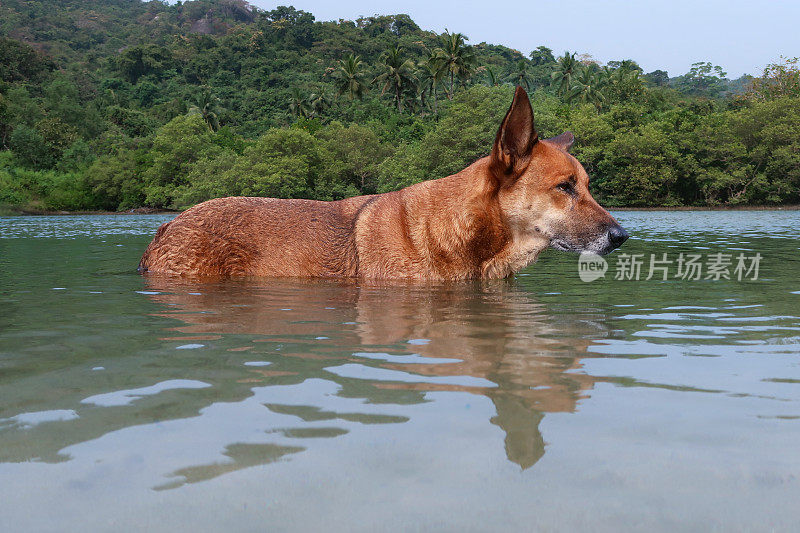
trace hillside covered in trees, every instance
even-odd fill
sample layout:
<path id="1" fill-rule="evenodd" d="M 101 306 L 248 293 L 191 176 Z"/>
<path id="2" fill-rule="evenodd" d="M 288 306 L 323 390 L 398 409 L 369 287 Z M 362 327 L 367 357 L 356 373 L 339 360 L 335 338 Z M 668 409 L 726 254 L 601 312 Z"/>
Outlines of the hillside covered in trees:
<path id="1" fill-rule="evenodd" d="M 498 44 L 472 43 L 460 33 L 437 34 L 420 28 L 406 15 L 378 16 L 318 23 L 311 14 L 287 6 L 264 12 L 240 0 L 193 0 L 171 5 L 157 0 L 4 0 L 0 6 L 0 210 L 122 210 L 140 207 L 182 209 L 215 196 L 242 195 L 330 199 L 393 190 L 418 181 L 447 176 L 486 154 L 517 83 L 530 91 L 541 137 L 572 131 L 578 140 L 573 151 L 590 172 L 594 196 L 609 206 L 680 206 L 800 204 L 800 72 L 797 59 L 778 58 L 760 76 L 729 80 L 720 66 L 698 62 L 686 73 L 672 77 L 662 70 L 646 73 L 631 58 L 600 64 L 586 54 L 557 53 L 541 45 L 527 56 Z"/>

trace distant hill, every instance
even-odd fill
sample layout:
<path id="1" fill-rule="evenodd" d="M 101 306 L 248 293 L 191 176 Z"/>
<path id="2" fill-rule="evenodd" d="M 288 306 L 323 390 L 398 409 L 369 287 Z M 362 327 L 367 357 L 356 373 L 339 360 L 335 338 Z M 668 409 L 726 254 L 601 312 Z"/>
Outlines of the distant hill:
<path id="1" fill-rule="evenodd" d="M 794 184 L 793 139 L 776 133 L 765 137 L 777 151 L 764 151 L 742 124 L 762 129 L 780 123 L 793 132 L 794 100 L 797 63 L 774 64 L 765 79 L 728 80 L 720 67 L 701 61 L 686 74 L 670 77 L 661 69 L 646 74 L 633 59 L 624 58 L 601 65 L 573 51 L 558 55 L 542 45 L 527 56 L 502 44 L 473 43 L 458 32 L 439 34 L 420 28 L 408 15 L 400 14 L 324 22 L 290 6 L 261 11 L 242 0 L 198 0 L 174 3 L 131 0 L 2 0 L 0 7 L 0 205 L 53 209 L 180 207 L 220 194 L 264 194 L 328 199 L 394 188 L 453 172 L 485 152 L 514 85 L 523 85 L 534 96 L 538 129 L 544 136 L 568 127 L 579 133 L 575 151 L 593 174 L 597 197 L 618 205 L 700 205 L 796 202 L 800 183 Z M 304 159 L 284 150 L 293 143 L 303 147 Z M 701 141 L 716 138 L 714 152 Z"/>

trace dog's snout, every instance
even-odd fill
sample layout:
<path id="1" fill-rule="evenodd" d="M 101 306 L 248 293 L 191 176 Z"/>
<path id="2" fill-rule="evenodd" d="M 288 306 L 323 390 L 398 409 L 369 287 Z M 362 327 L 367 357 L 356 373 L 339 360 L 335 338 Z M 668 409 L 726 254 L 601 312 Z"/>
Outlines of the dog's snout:
<path id="1" fill-rule="evenodd" d="M 629 237 L 628 233 L 625 229 L 618 225 L 615 225 L 610 228 L 608 232 L 610 242 L 613 248 L 617 248 L 623 244 Z"/>

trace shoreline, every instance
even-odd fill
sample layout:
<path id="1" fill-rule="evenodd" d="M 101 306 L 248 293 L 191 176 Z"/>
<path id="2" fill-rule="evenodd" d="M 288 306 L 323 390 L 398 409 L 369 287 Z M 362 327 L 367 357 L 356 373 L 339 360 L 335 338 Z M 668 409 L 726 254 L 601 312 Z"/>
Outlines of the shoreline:
<path id="1" fill-rule="evenodd" d="M 179 214 L 183 211 L 170 210 L 151 208 L 137 208 L 124 211 L 105 211 L 101 210 L 79 211 L 56 211 L 8 208 L 4 209 L 0 209 L 0 216 L 80 216 L 93 215 L 97 216 L 104 215 L 118 215 L 122 216 L 129 215 L 156 215 Z"/>
<path id="2" fill-rule="evenodd" d="M 602 206 L 609 211 L 789 211 L 800 210 L 800 205 L 784 205 L 780 206 L 682 206 L 660 207 L 628 207 Z"/>
<path id="3" fill-rule="evenodd" d="M 122 216 L 129 215 L 179 215 L 182 211 L 141 207 L 124 211 L 53 211 L 28 209 L 0 208 L 0 216 L 55 216 L 118 215 Z M 640 207 L 608 206 L 602 206 L 609 211 L 791 211 L 800 210 L 800 205 L 786 205 L 784 206 L 700 206 Z"/>

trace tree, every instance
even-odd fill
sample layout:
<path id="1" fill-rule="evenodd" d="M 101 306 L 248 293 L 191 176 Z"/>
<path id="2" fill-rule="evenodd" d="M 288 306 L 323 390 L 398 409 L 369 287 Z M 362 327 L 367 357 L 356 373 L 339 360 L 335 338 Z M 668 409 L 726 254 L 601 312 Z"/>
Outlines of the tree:
<path id="1" fill-rule="evenodd" d="M 717 96 L 726 89 L 727 78 L 726 77 L 727 73 L 719 66 L 713 65 L 709 62 L 698 62 L 692 64 L 692 67 L 688 73 L 678 79 L 678 88 L 682 91 L 691 95 L 708 97 Z"/>
<path id="2" fill-rule="evenodd" d="M 751 85 L 747 93 L 748 97 L 756 99 L 767 100 L 788 96 L 792 96 L 796 97 L 800 96 L 800 58 L 786 58 L 782 57 L 780 62 L 767 65 L 764 70 L 761 78 L 755 78 L 751 81 Z"/>
<path id="3" fill-rule="evenodd" d="M 309 118 L 311 115 L 311 111 L 307 99 L 298 88 L 294 87 L 292 90 L 291 98 L 289 106 L 289 110 L 291 114 L 298 118 Z"/>
<path id="4" fill-rule="evenodd" d="M 271 36 L 281 43 L 294 48 L 310 48 L 314 41 L 314 18 L 313 14 L 292 7 L 278 6 L 275 10 L 261 13 L 261 17 L 266 23 L 266 28 Z"/>
<path id="5" fill-rule="evenodd" d="M 368 90 L 368 88 L 362 68 L 363 63 L 359 57 L 352 54 L 339 61 L 334 76 L 334 83 L 340 96 L 346 93 L 351 100 L 357 99 L 362 100 L 364 95 Z"/>
<path id="6" fill-rule="evenodd" d="M 78 138 L 76 130 L 56 117 L 49 117 L 45 116 L 32 127 L 21 125 L 14 129 L 9 138 L 9 145 L 21 165 L 33 169 L 42 170 L 54 167 L 66 149 L 74 143 Z"/>
<path id="7" fill-rule="evenodd" d="M 611 62 L 601 70 L 600 74 L 604 82 L 605 87 L 604 91 L 607 102 L 627 102 L 635 100 L 643 94 L 645 89 L 643 81 L 641 77 L 641 68 L 634 62 L 628 60 L 619 62 Z"/>
<path id="8" fill-rule="evenodd" d="M 565 52 L 563 56 L 559 57 L 557 62 L 556 69 L 552 72 L 551 77 L 552 82 L 556 89 L 557 94 L 563 96 L 569 91 L 572 84 L 572 80 L 580 68 L 580 63 L 575 59 L 576 53 Z"/>
<path id="9" fill-rule="evenodd" d="M 145 204 L 144 182 L 143 173 L 145 168 L 146 152 L 144 147 L 138 150 L 123 144 L 116 144 L 112 153 L 102 155 L 91 164 L 85 173 L 86 180 L 96 201 L 94 208 L 109 210 L 119 210 L 139 207 Z"/>
<path id="10" fill-rule="evenodd" d="M 438 115 L 438 97 L 437 90 L 439 85 L 447 72 L 447 68 L 444 61 L 440 55 L 435 52 L 431 52 L 425 61 L 420 63 L 420 74 L 421 88 L 424 94 L 426 91 L 433 95 L 434 114 Z"/>
<path id="11" fill-rule="evenodd" d="M 309 118 L 317 117 L 325 112 L 331 106 L 331 101 L 327 94 L 325 86 L 321 86 L 312 93 L 311 93 L 308 99 L 308 103 L 311 113 Z"/>
<path id="12" fill-rule="evenodd" d="M 607 178 L 598 183 L 609 205 L 651 205 L 655 202 L 659 205 L 680 205 L 681 201 L 674 193 L 676 182 L 679 178 L 677 170 L 680 154 L 671 139 L 654 124 L 648 124 L 640 128 L 618 132 L 614 139 L 608 146 L 606 155 L 599 165 L 599 170 Z"/>
<path id="13" fill-rule="evenodd" d="M 573 102 L 589 103 L 594 105 L 598 110 L 605 100 L 603 89 L 607 81 L 593 69 L 589 67 L 583 67 L 572 81 L 572 86 L 565 96 L 566 101 Z"/>
<path id="14" fill-rule="evenodd" d="M 201 115 L 195 113 L 176 117 L 159 129 L 154 138 L 150 154 L 153 163 L 142 173 L 145 181 L 146 205 L 154 207 L 171 207 L 173 203 L 173 194 L 175 187 L 187 183 L 187 177 L 194 163 L 204 157 L 208 157 L 223 150 L 214 140 L 214 135 Z"/>
<path id="15" fill-rule="evenodd" d="M 326 196 L 336 199 L 357 194 L 370 194 L 376 192 L 379 165 L 391 152 L 391 148 L 380 142 L 378 135 L 371 129 L 354 123 L 346 127 L 337 121 L 317 131 L 316 136 L 321 142 L 322 165 L 325 169 L 324 178 L 320 178 L 316 185 L 317 197 Z"/>
<path id="16" fill-rule="evenodd" d="M 39 169 L 51 168 L 55 162 L 43 136 L 37 129 L 24 125 L 19 125 L 12 132 L 9 138 L 8 144 L 20 164 L 28 168 Z"/>
<path id="17" fill-rule="evenodd" d="M 435 50 L 449 77 L 449 89 L 447 93 L 449 99 L 453 99 L 456 79 L 465 80 L 471 76 L 476 61 L 474 53 L 471 47 L 465 44 L 467 39 L 462 33 L 451 33 L 447 31 L 440 36 L 440 47 Z"/>
<path id="18" fill-rule="evenodd" d="M 648 73 L 644 76 L 645 80 L 657 87 L 662 87 L 666 86 L 669 82 L 669 76 L 667 72 L 663 70 L 656 70 Z"/>
<path id="19" fill-rule="evenodd" d="M 211 93 L 210 89 L 206 88 L 199 93 L 195 98 L 193 104 L 188 111 L 190 113 L 195 113 L 200 115 L 208 126 L 212 131 L 216 131 L 220 128 L 219 113 L 221 112 L 220 99 L 216 97 Z"/>
<path id="20" fill-rule="evenodd" d="M 413 72 L 414 65 L 412 60 L 402 58 L 402 47 L 395 45 L 384 52 L 381 56 L 381 60 L 383 71 L 374 79 L 374 83 L 382 84 L 382 95 L 388 90 L 392 92 L 394 100 L 396 104 L 398 112 L 402 112 L 402 95 L 404 91 L 414 85 L 415 79 Z"/>
<path id="21" fill-rule="evenodd" d="M 635 71 L 641 74 L 643 70 L 634 60 L 630 59 L 626 59 L 619 61 L 608 61 L 607 66 L 612 70 L 618 70 L 630 72 Z"/>
<path id="22" fill-rule="evenodd" d="M 153 44 L 147 44 L 145 45 L 135 46 L 127 49 L 113 60 L 113 64 L 126 80 L 134 84 L 143 76 L 149 74 L 160 75 L 172 67 L 173 58 L 171 52 L 166 48 Z"/>
<path id="23" fill-rule="evenodd" d="M 489 67 L 485 68 L 487 75 L 488 86 L 495 87 L 499 85 L 499 81 L 494 71 L 494 70 Z"/>
<path id="24" fill-rule="evenodd" d="M 549 65 L 554 64 L 556 61 L 550 48 L 543 46 L 539 46 L 530 53 L 530 57 L 534 66 L 538 66 Z"/>
<path id="25" fill-rule="evenodd" d="M 263 135 L 252 145 L 247 148 L 242 156 L 236 159 L 234 166 L 229 172 L 231 177 L 228 181 L 234 180 L 239 184 L 240 190 L 239 194 L 247 196 L 261 196 L 281 198 L 301 198 L 310 196 L 316 178 L 321 171 L 319 147 L 318 143 L 312 135 L 300 129 L 271 129 Z"/>
<path id="26" fill-rule="evenodd" d="M 517 64 L 515 70 L 513 74 L 515 79 L 516 84 L 521 86 L 524 85 L 526 89 L 530 90 L 529 81 L 529 77 L 527 67 L 528 67 L 527 62 L 522 58 Z"/>
<path id="27" fill-rule="evenodd" d="M 0 80 L 7 82 L 24 81 L 40 82 L 57 67 L 51 59 L 27 44 L 4 37 L 0 37 Z"/>

